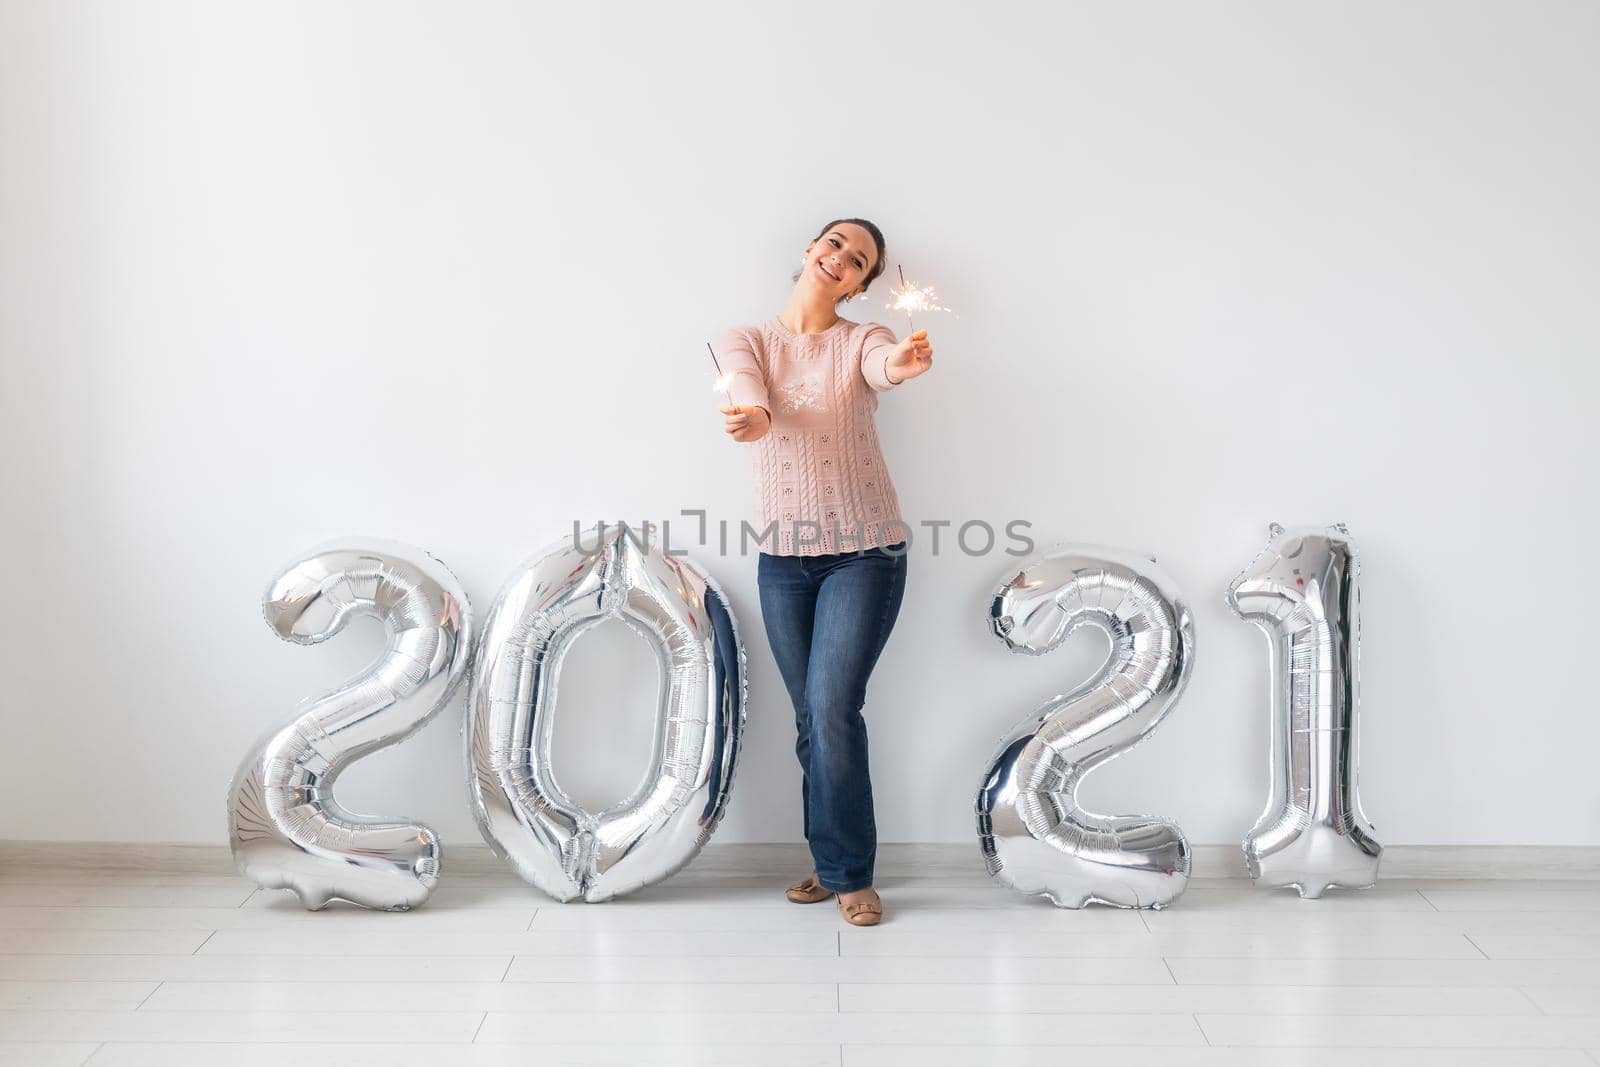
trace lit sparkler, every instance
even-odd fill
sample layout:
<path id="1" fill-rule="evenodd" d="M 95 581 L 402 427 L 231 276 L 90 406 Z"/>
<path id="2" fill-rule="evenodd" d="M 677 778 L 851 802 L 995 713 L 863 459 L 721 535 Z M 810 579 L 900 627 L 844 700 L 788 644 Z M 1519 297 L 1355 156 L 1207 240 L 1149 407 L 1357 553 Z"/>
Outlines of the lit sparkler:
<path id="1" fill-rule="evenodd" d="M 919 286 L 905 279 L 903 268 L 897 264 L 901 285 L 891 290 L 890 295 L 895 299 L 886 305 L 890 310 L 906 312 L 913 333 L 915 330 L 913 314 L 930 311 L 951 311 L 951 309 L 940 304 L 931 286 Z"/>
<path id="2" fill-rule="evenodd" d="M 713 389 L 722 392 L 728 405 L 732 407 L 731 398 L 727 391 L 732 379 L 732 374 L 723 373 L 717 360 L 712 344 L 708 341 L 707 346 L 715 368 L 718 372 L 718 376 L 713 384 Z"/>

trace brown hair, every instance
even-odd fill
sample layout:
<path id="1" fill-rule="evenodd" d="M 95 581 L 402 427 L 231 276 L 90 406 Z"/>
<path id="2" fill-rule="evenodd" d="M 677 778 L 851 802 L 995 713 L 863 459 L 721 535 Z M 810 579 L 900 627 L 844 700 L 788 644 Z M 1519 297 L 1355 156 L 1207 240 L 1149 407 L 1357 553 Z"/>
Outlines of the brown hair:
<path id="1" fill-rule="evenodd" d="M 842 223 L 854 224 L 866 230 L 872 238 L 876 246 L 877 254 L 877 261 L 862 283 L 863 295 L 873 281 L 884 272 L 886 264 L 886 244 L 882 232 L 873 222 L 859 218 L 844 218 L 830 221 L 819 231 L 813 241 L 820 239 L 834 227 Z M 801 271 L 796 271 L 791 280 L 798 281 L 801 275 Z"/>

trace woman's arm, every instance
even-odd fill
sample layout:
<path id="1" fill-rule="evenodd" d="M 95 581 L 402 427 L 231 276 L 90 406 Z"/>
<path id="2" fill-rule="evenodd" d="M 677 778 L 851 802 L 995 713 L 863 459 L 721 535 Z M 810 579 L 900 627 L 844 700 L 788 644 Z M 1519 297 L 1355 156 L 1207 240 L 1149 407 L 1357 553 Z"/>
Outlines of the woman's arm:
<path id="1" fill-rule="evenodd" d="M 764 408 L 770 421 L 770 404 L 766 380 L 758 359 L 746 336 L 736 328 L 730 328 L 719 335 L 713 345 L 718 363 L 727 377 L 726 391 L 731 404 L 742 409 L 756 406 Z"/>
<path id="2" fill-rule="evenodd" d="M 725 388 L 729 402 L 718 407 L 725 416 L 725 432 L 741 443 L 756 440 L 765 435 L 771 427 L 770 403 L 765 377 L 755 352 L 745 335 L 736 328 L 730 328 L 719 335 L 713 345 L 718 364 L 726 377 Z"/>

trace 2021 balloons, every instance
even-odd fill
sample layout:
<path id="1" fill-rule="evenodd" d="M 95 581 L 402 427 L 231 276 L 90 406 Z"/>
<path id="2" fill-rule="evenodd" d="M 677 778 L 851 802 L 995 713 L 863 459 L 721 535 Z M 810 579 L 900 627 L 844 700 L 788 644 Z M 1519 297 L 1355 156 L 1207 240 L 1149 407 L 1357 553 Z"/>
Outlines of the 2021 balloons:
<path id="1" fill-rule="evenodd" d="M 992 631 L 1011 651 L 1040 656 L 1062 645 L 1081 625 L 1099 628 L 1111 639 L 1111 654 L 1096 675 L 1073 691 L 1047 700 L 1002 742 L 977 796 L 979 839 L 990 875 L 1023 893 L 1048 896 L 1058 906 L 1077 908 L 1091 902 L 1138 908 L 1162 908 L 1184 891 L 1190 867 L 1190 846 L 1178 825 L 1154 816 L 1102 816 L 1083 810 L 1075 796 L 1084 775 L 1148 736 L 1176 703 L 1188 681 L 1194 656 L 1193 620 L 1173 581 L 1155 563 L 1112 548 L 1068 546 L 1010 575 L 993 595 L 989 614 Z"/>
<path id="2" fill-rule="evenodd" d="M 1359 625 L 1359 562 L 1355 545 L 1343 524 L 1290 530 L 1273 523 L 1267 547 L 1231 585 L 1226 599 L 1238 616 L 1259 626 L 1268 638 L 1271 681 L 1271 785 L 1266 810 L 1243 842 L 1250 875 L 1258 884 L 1276 887 L 1295 886 L 1303 897 L 1317 898 L 1329 887 L 1366 888 L 1375 884 L 1381 848 L 1360 805 L 1357 789 L 1357 736 Z"/>
<path id="3" fill-rule="evenodd" d="M 294 721 L 266 733 L 241 763 L 229 791 L 230 844 L 241 873 L 265 888 L 289 888 L 313 911 L 337 897 L 371 908 L 407 910 L 425 902 L 439 878 L 440 841 L 425 825 L 348 813 L 335 802 L 332 785 L 350 761 L 410 736 L 439 712 L 472 666 L 474 677 L 464 735 L 471 804 L 485 839 L 524 879 L 560 900 L 604 900 L 664 879 L 688 862 L 708 840 L 725 812 L 746 718 L 746 655 L 724 596 L 710 577 L 684 558 L 639 542 L 633 529 L 602 524 L 533 556 L 504 587 L 474 658 L 472 612 L 460 585 L 443 564 L 418 548 L 380 539 L 344 539 L 319 546 L 287 567 L 267 589 L 264 615 L 281 637 L 308 645 L 328 640 L 358 614 L 375 615 L 389 630 L 385 651 L 369 668 L 332 692 L 307 701 Z M 1075 790 L 1089 771 L 1147 737 L 1182 695 L 1195 657 L 1192 618 L 1173 581 L 1154 562 L 1116 549 L 1067 545 L 1009 575 L 990 598 L 992 631 L 1013 651 L 1042 656 L 1087 624 L 1108 634 L 1112 654 L 1090 682 L 1044 703 L 1002 742 L 976 798 L 979 834 L 987 866 L 997 881 L 1066 906 L 1164 907 L 1183 893 L 1190 867 L 1190 848 L 1178 825 L 1155 816 L 1101 816 L 1079 808 Z M 1259 885 L 1295 887 L 1311 898 L 1334 886 L 1374 885 L 1381 851 L 1356 795 L 1360 567 L 1355 547 L 1344 525 L 1287 531 L 1274 523 L 1266 551 L 1229 587 L 1228 604 L 1266 634 L 1271 657 L 1271 789 L 1266 810 L 1244 843 L 1249 872 Z M 632 797 L 601 813 L 586 812 L 562 792 L 550 767 L 551 717 L 563 655 L 582 631 L 616 617 L 651 641 L 661 668 L 655 749 L 646 780 Z"/>
<path id="4" fill-rule="evenodd" d="M 721 590 L 696 565 L 666 552 L 626 526 L 595 531 L 549 546 L 515 571 L 489 614 L 474 666 L 466 741 L 472 806 L 484 838 L 524 879 L 559 900 L 603 901 L 664 879 L 688 862 L 710 837 L 725 811 L 745 721 L 746 667 L 744 650 Z M 634 795 L 602 813 L 585 812 L 560 789 L 550 765 L 552 716 L 563 655 L 581 633 L 608 619 L 621 619 L 648 639 L 661 665 L 656 743 L 647 778 Z"/>
<path id="5" fill-rule="evenodd" d="M 229 792 L 230 845 L 240 872 L 263 888 L 291 888 L 306 908 L 317 911 L 335 897 L 374 909 L 407 910 L 425 902 L 437 883 L 441 849 L 434 831 L 413 822 L 352 814 L 339 806 L 332 792 L 338 775 L 354 760 L 413 735 L 448 702 L 471 661 L 471 615 L 466 595 L 447 567 L 420 549 L 386 540 L 353 538 L 320 545 L 291 564 L 271 583 L 263 602 L 265 619 L 282 638 L 306 645 L 329 640 L 360 614 L 378 617 L 388 630 L 385 649 L 368 668 L 337 689 L 303 703 L 304 709 L 292 722 L 267 732 L 239 765 Z"/>

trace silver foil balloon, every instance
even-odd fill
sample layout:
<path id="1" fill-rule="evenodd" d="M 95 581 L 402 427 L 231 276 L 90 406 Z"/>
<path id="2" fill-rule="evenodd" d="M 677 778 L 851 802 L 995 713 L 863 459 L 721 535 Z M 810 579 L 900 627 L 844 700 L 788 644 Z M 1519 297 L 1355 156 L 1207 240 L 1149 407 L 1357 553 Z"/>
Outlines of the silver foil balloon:
<path id="1" fill-rule="evenodd" d="M 654 525 L 640 529 L 603 524 L 552 545 L 523 564 L 510 579 L 489 615 L 476 660 L 466 740 L 471 802 L 484 838 L 523 878 L 557 900 L 605 900 L 662 880 L 687 863 L 709 839 L 725 810 L 745 722 L 746 660 L 733 617 L 716 583 L 686 558 L 666 554 L 650 537 Z M 658 655 L 660 679 L 656 740 L 647 778 L 632 796 L 602 813 L 586 812 L 561 790 L 551 766 L 552 715 L 563 656 L 580 634 L 608 619 L 620 619 L 646 638 Z"/>
<path id="2" fill-rule="evenodd" d="M 1296 887 L 1303 897 L 1318 898 L 1329 887 L 1366 888 L 1375 884 L 1381 850 L 1357 797 L 1356 727 L 1359 625 L 1358 555 L 1344 525 L 1289 530 L 1273 523 L 1267 548 L 1232 584 L 1226 597 L 1232 610 L 1264 631 L 1270 652 L 1271 698 L 1271 785 L 1266 810 L 1243 842 L 1250 875 L 1259 885 Z"/>
<path id="3" fill-rule="evenodd" d="M 1040 656 L 1060 646 L 1081 626 L 1097 627 L 1110 638 L 1111 653 L 1099 672 L 1077 689 L 1046 701 L 1003 741 L 977 796 L 978 834 L 988 870 L 997 880 L 1027 894 L 1048 896 L 1058 906 L 1077 908 L 1094 901 L 1123 907 L 1163 908 L 1184 892 L 1190 868 L 1190 846 L 1177 824 L 1154 816 L 1103 816 L 1080 808 L 1075 794 L 1084 776 L 1149 735 L 1177 701 L 1190 675 L 1194 652 L 1193 623 L 1174 582 L 1149 559 L 1098 546 L 1066 546 L 1010 575 L 995 592 L 990 609 L 991 630 L 1011 651 Z"/>
<path id="4" fill-rule="evenodd" d="M 301 703 L 304 709 L 291 723 L 267 732 L 242 761 L 231 786 L 228 804 L 231 848 L 240 872 L 262 887 L 292 889 L 307 909 L 318 910 L 335 897 L 380 910 L 407 910 L 425 902 L 437 883 L 441 849 L 434 831 L 410 821 L 354 815 L 339 806 L 332 792 L 337 777 L 354 760 L 413 735 L 447 703 L 471 664 L 471 608 L 459 583 L 444 565 L 420 549 L 383 539 L 353 538 L 320 545 L 289 566 L 270 585 L 263 604 L 266 621 L 284 639 L 307 645 L 329 640 L 358 615 L 377 616 L 388 630 L 384 650 L 368 668 L 331 692 Z"/>

